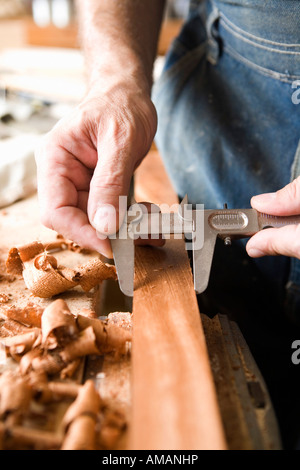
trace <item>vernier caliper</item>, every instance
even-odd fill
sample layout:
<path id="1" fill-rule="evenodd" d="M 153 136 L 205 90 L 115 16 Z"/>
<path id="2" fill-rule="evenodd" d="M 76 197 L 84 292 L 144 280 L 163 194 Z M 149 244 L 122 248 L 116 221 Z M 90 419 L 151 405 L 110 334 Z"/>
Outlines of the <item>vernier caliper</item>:
<path id="1" fill-rule="evenodd" d="M 223 209 L 213 210 L 195 209 L 189 204 L 186 196 L 178 207 L 178 212 L 171 213 L 151 212 L 146 211 L 142 204 L 134 203 L 128 210 L 124 221 L 118 233 L 110 238 L 120 289 L 125 295 L 133 297 L 134 283 L 135 240 L 139 238 L 146 239 L 150 237 L 154 238 L 176 236 L 185 237 L 187 250 L 192 250 L 193 256 L 193 264 L 194 286 L 196 293 L 204 292 L 208 284 L 217 236 L 224 240 L 225 245 L 231 245 L 231 240 L 251 237 L 260 230 L 270 227 L 278 228 L 290 224 L 300 224 L 300 216 L 272 216 L 260 213 L 253 209 L 228 209 L 226 203 Z"/>

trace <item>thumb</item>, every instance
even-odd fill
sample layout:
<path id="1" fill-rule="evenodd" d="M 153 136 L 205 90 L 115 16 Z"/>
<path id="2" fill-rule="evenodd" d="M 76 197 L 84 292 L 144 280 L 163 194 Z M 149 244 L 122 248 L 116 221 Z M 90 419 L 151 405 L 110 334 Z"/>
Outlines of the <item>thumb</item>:
<path id="1" fill-rule="evenodd" d="M 251 199 L 251 203 L 252 207 L 260 212 L 264 212 L 273 215 L 295 215 L 300 213 L 300 177 L 297 178 L 283 188 L 276 192 L 272 193 L 267 193 L 255 196 Z"/>
<path id="2" fill-rule="evenodd" d="M 133 171 L 133 167 L 128 156 L 120 154 L 108 155 L 100 157 L 91 180 L 89 197 L 88 210 L 89 219 L 91 224 L 96 230 L 99 238 L 104 238 L 117 232 L 122 224 L 127 208 L 127 197 L 129 190 Z"/>

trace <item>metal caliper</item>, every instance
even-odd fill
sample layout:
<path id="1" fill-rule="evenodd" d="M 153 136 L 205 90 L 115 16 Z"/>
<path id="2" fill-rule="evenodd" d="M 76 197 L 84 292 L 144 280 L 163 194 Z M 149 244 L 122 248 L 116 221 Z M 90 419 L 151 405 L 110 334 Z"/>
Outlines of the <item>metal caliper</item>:
<path id="1" fill-rule="evenodd" d="M 253 209 L 228 209 L 226 203 L 223 209 L 218 210 L 204 210 L 203 206 L 193 209 L 186 196 L 178 207 L 178 212 L 164 213 L 157 211 L 148 212 L 143 204 L 135 203 L 128 208 L 124 221 L 118 233 L 110 237 L 120 289 L 126 296 L 133 297 L 134 283 L 135 239 L 146 239 L 150 237 L 154 239 L 162 236 L 166 238 L 173 236 L 185 237 L 187 250 L 192 250 L 193 256 L 194 291 L 199 294 L 205 291 L 208 285 L 215 245 L 217 237 L 224 240 L 225 245 L 230 245 L 232 240 L 251 237 L 260 230 L 272 227 L 277 228 L 287 225 L 300 224 L 300 216 L 273 216 L 261 213 Z"/>

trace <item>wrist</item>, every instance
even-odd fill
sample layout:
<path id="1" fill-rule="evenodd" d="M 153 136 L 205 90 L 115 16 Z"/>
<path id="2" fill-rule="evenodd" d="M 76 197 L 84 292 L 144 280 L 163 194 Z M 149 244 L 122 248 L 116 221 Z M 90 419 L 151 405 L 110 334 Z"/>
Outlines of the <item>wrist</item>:
<path id="1" fill-rule="evenodd" d="M 123 84 L 130 89 L 130 87 L 149 96 L 151 95 L 152 81 L 152 69 L 150 72 L 143 62 L 131 51 L 119 51 L 118 54 L 104 54 L 92 63 L 88 72 L 88 84 L 89 90 L 99 90 L 104 94 L 108 92 L 121 84 Z"/>

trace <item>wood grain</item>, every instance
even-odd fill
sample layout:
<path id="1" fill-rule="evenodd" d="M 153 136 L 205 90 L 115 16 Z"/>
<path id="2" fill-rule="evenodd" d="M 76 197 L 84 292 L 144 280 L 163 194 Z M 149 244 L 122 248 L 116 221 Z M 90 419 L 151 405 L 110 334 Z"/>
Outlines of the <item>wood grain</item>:
<path id="1" fill-rule="evenodd" d="M 209 360 L 188 257 L 183 240 L 167 240 L 164 248 L 144 247 L 136 247 L 135 266 L 135 287 L 133 305 L 133 313 L 134 329 L 132 351 L 132 413 L 129 445 L 131 449 L 177 450 L 190 449 L 226 449 L 226 444 Z M 157 152 L 151 151 L 137 171 L 135 179 L 135 191 L 137 200 L 149 201 L 158 204 L 164 203 L 175 204 L 178 200 Z"/>
<path id="2" fill-rule="evenodd" d="M 170 206 L 178 204 L 178 197 L 170 181 L 158 150 L 153 149 L 148 154 L 135 173 L 134 188 L 135 186 L 135 198 L 137 202 L 150 202 L 154 204 L 162 204 Z"/>
<path id="3" fill-rule="evenodd" d="M 137 247 L 136 252 L 136 279 L 133 308 L 134 322 L 134 332 L 132 362 L 133 371 L 132 402 L 133 410 L 131 436 L 132 449 L 224 449 L 226 446 L 208 357 L 188 260 L 182 240 L 170 240 L 163 249 Z"/>

